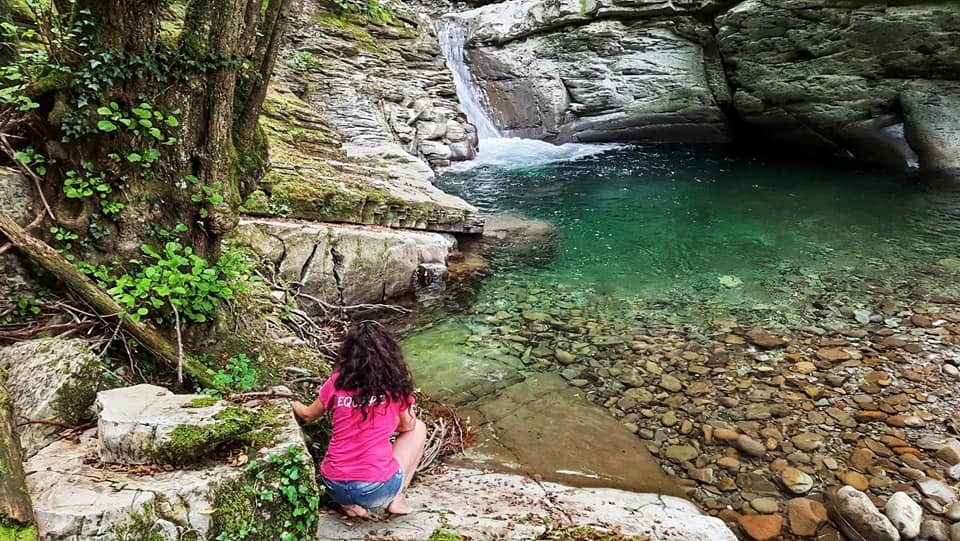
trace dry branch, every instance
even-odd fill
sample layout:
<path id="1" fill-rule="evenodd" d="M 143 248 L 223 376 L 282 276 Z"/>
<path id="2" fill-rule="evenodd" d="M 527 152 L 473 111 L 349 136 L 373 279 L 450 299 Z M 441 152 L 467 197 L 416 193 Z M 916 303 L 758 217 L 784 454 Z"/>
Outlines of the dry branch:
<path id="1" fill-rule="evenodd" d="M 74 266 L 47 244 L 31 236 L 5 213 L 0 212 L 0 231 L 28 258 L 55 276 L 99 314 L 106 316 L 118 316 L 120 326 L 148 350 L 170 366 L 176 368 L 179 362 L 178 349 L 164 337 L 146 325 L 123 315 L 124 311 L 114 300 Z M 192 373 L 198 382 L 210 388 L 216 388 L 205 366 L 188 357 L 183 360 L 183 366 Z"/>

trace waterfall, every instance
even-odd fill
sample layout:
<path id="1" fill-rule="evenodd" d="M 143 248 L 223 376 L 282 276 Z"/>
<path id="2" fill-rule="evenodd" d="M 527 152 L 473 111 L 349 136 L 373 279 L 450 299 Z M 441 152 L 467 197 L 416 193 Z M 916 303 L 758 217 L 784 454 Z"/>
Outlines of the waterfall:
<path id="1" fill-rule="evenodd" d="M 434 26 L 439 43 L 453 76 L 459 101 L 470 122 L 476 126 L 479 139 L 479 152 L 475 160 L 455 162 L 450 169 L 460 170 L 483 166 L 510 168 L 534 167 L 551 163 L 576 160 L 599 154 L 624 146 L 616 144 L 591 144 L 569 143 L 558 145 L 535 139 L 503 138 L 486 113 L 490 108 L 485 106 L 485 96 L 473 83 L 469 70 L 464 60 L 464 45 L 469 32 L 462 22 L 454 18 L 446 17 L 435 21 Z"/>
<path id="2" fill-rule="evenodd" d="M 464 46 L 467 36 L 467 29 L 457 21 L 448 18 L 436 20 L 435 29 L 439 44 L 446 59 L 454 79 L 457 95 L 469 121 L 476 126 L 479 138 L 483 139 L 496 138 L 500 137 L 499 132 L 487 114 L 483 104 L 485 100 L 481 90 L 474 85 L 468 68 L 464 60 Z"/>

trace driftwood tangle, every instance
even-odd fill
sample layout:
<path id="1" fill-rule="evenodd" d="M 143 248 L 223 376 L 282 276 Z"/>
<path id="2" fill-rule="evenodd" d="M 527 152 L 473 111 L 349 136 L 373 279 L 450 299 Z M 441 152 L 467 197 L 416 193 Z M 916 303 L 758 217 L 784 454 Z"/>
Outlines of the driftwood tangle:
<path id="1" fill-rule="evenodd" d="M 177 367 L 180 361 L 177 347 L 153 329 L 142 323 L 120 315 L 125 311 L 113 299 L 73 265 L 47 244 L 30 235 L 7 214 L 0 212 L 0 231 L 25 256 L 58 278 L 61 282 L 78 295 L 103 317 L 118 317 L 121 328 L 135 338 L 147 349 L 157 357 L 172 367 Z M 207 387 L 216 388 L 204 365 L 185 355 L 182 360 L 183 366 L 198 382 Z"/>

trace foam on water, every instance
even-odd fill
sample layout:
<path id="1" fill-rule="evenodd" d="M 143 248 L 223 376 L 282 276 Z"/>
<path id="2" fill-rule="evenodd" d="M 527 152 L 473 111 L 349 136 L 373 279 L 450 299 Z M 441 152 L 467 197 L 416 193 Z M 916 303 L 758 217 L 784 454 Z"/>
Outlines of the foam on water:
<path id="1" fill-rule="evenodd" d="M 465 162 L 456 162 L 447 169 L 451 171 L 465 171 L 481 167 L 496 167 L 500 169 L 512 169 L 536 167 L 559 162 L 572 161 L 627 147 L 626 145 L 614 144 L 570 144 L 556 145 L 535 139 L 507 138 L 480 139 L 478 156 L 474 160 Z"/>

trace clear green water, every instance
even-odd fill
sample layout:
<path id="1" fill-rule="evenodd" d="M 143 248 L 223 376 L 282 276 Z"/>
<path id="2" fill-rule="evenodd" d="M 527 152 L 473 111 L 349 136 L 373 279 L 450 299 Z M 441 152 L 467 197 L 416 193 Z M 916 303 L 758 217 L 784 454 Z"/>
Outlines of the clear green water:
<path id="1" fill-rule="evenodd" d="M 960 255 L 960 192 L 930 187 L 896 174 L 813 165 L 775 163 L 732 156 L 719 149 L 695 147 L 652 147 L 620 149 L 576 160 L 529 167 L 516 163 L 446 172 L 439 177 L 438 185 L 488 212 L 511 211 L 555 224 L 559 233 L 555 257 L 546 264 L 530 267 L 502 260 L 488 289 L 514 282 L 515 286 L 585 291 L 627 301 L 680 302 L 725 307 L 765 305 L 790 310 L 811 296 L 847 293 L 865 285 L 949 288 L 955 280 L 939 261 Z"/>

